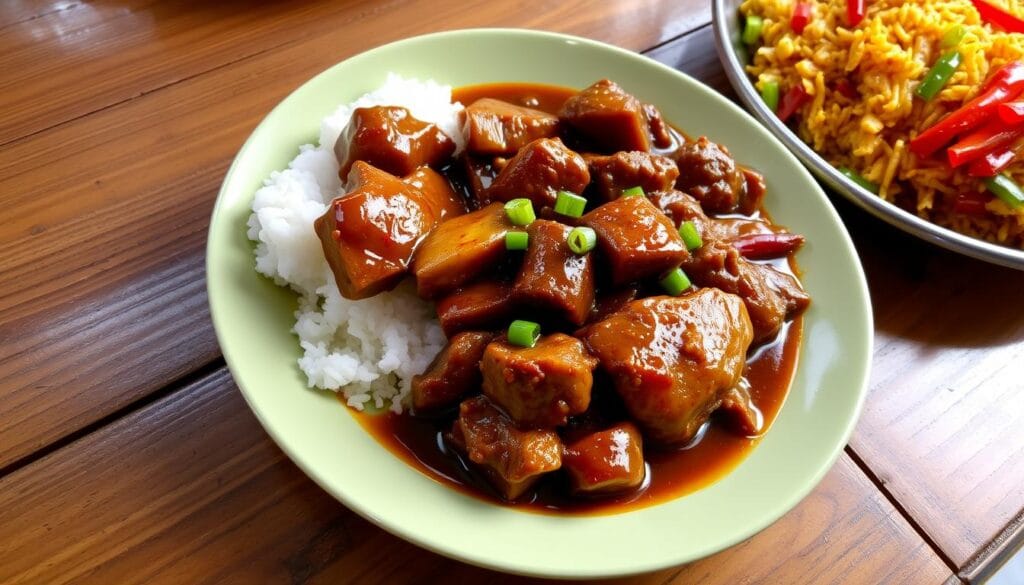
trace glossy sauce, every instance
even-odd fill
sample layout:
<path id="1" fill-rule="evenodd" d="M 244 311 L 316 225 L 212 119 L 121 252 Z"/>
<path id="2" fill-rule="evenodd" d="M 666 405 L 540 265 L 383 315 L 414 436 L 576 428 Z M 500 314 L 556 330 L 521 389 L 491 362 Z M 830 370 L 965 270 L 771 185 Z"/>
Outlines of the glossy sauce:
<path id="1" fill-rule="evenodd" d="M 570 496 L 563 473 L 554 473 L 542 480 L 532 497 L 511 503 L 505 501 L 446 444 L 445 435 L 451 430 L 451 415 L 435 419 L 417 418 L 406 415 L 361 413 L 347 408 L 360 424 L 384 446 L 417 470 L 438 482 L 471 496 L 530 512 L 568 514 L 609 514 L 652 505 L 693 492 L 716 481 L 738 465 L 752 450 L 771 425 L 785 400 L 797 364 L 802 334 L 802 317 L 786 323 L 774 340 L 750 350 L 744 374 L 749 383 L 752 399 L 763 418 L 762 433 L 755 437 L 743 437 L 729 430 L 725 422 L 714 415 L 689 445 L 671 450 L 645 449 L 647 476 L 641 489 L 627 494 L 593 499 Z M 461 88 L 454 91 L 453 99 L 467 104 L 481 97 L 491 97 L 554 113 L 575 90 L 532 84 L 492 84 Z M 777 269 L 792 274 L 796 272 L 793 258 L 783 258 L 769 262 Z M 682 140 L 683 134 L 673 132 L 674 141 Z M 595 393 L 608 389 L 595 386 Z"/>

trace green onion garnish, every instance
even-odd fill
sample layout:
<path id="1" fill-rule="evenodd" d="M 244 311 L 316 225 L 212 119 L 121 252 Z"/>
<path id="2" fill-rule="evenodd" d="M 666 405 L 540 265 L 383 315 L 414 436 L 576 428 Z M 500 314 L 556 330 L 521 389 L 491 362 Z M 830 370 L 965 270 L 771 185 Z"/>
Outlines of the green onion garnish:
<path id="1" fill-rule="evenodd" d="M 767 107 L 773 112 L 776 112 L 778 108 L 779 96 L 780 90 L 778 82 L 773 81 L 769 81 L 762 84 L 760 94 Z"/>
<path id="2" fill-rule="evenodd" d="M 514 225 L 521 226 L 526 226 L 533 222 L 536 218 L 531 200 L 527 198 L 517 198 L 507 202 L 504 207 L 507 216 Z"/>
<path id="3" fill-rule="evenodd" d="M 520 346 L 529 348 L 534 346 L 539 338 L 541 329 L 539 324 L 535 322 L 523 320 L 514 320 L 508 328 L 507 335 L 509 343 Z"/>
<path id="4" fill-rule="evenodd" d="M 867 179 L 855 171 L 847 167 L 839 167 L 839 172 L 863 188 L 874 194 L 877 194 L 879 189 L 877 185 Z"/>
<path id="5" fill-rule="evenodd" d="M 595 231 L 588 227 L 575 227 L 569 233 L 567 239 L 568 246 L 575 254 L 580 255 L 587 253 L 595 247 L 597 239 Z"/>
<path id="6" fill-rule="evenodd" d="M 752 45 L 758 42 L 761 37 L 763 25 L 763 19 L 759 16 L 752 15 L 747 16 L 744 29 L 742 33 L 742 42 L 747 45 Z"/>
<path id="7" fill-rule="evenodd" d="M 966 34 L 966 29 L 963 25 L 957 24 L 946 30 L 941 39 L 941 50 L 947 50 L 952 49 L 958 46 Z"/>
<path id="8" fill-rule="evenodd" d="M 677 296 L 690 287 L 691 283 L 686 274 L 679 268 L 675 268 L 662 277 L 660 284 L 667 293 L 673 296 Z"/>
<path id="9" fill-rule="evenodd" d="M 587 201 L 585 198 L 567 191 L 559 191 L 555 202 L 554 211 L 559 214 L 575 218 L 582 217 Z"/>
<path id="10" fill-rule="evenodd" d="M 529 234 L 524 231 L 507 231 L 505 238 L 505 243 L 506 249 L 511 251 L 522 250 L 526 250 L 528 247 L 528 242 Z"/>
<path id="11" fill-rule="evenodd" d="M 985 180 L 985 184 L 989 191 L 1013 209 L 1017 209 L 1024 205 L 1024 191 L 1021 187 L 1005 174 L 999 174 Z"/>
<path id="12" fill-rule="evenodd" d="M 644 191 L 641 186 L 635 186 L 624 190 L 621 195 L 623 197 L 631 197 L 638 196 L 642 197 L 646 195 Z"/>
<path id="13" fill-rule="evenodd" d="M 917 95 L 926 101 L 931 100 L 947 83 L 954 74 L 960 65 L 962 60 L 960 53 L 956 51 L 952 51 L 945 54 L 939 58 L 925 76 L 922 82 L 915 91 Z"/>
<path id="14" fill-rule="evenodd" d="M 678 231 L 684 242 L 688 251 L 692 251 L 702 246 L 702 239 L 695 225 L 692 221 L 684 221 L 679 227 Z"/>

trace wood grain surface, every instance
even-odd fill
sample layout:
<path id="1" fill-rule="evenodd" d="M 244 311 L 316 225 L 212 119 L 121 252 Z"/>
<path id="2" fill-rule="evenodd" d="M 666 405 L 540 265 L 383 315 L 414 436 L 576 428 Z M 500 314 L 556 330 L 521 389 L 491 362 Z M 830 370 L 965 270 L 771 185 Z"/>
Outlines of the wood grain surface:
<path id="1" fill-rule="evenodd" d="M 179 82 L 14 141 L 0 149 L 0 193 L 7 208 L 0 229 L 0 245 L 10 252 L 0 256 L 0 378 L 0 469 L 162 387 L 219 355 L 206 307 L 203 262 L 208 217 L 220 183 L 235 152 L 258 121 L 283 97 L 317 72 L 370 46 L 429 31 L 472 26 L 531 26 L 585 35 L 636 49 L 651 46 L 708 19 L 706 7 L 696 8 L 697 0 L 544 4 L 471 3 L 451 1 L 376 5 L 374 10 L 349 9 L 322 19 L 335 23 L 307 35 L 298 27 L 264 23 L 235 23 L 227 39 L 215 16 L 194 22 L 176 12 L 152 21 L 148 36 L 130 41 L 147 48 L 170 43 L 207 56 L 181 60 Z M 13 100 L 0 109 L 43 108 L 98 99 L 117 102 L 113 87 L 78 84 L 66 91 L 84 93 L 44 99 L 37 105 L 31 94 L 34 81 L 27 78 L 13 96 L 0 91 L 0 99 Z M 221 43 L 243 45 L 267 26 L 282 26 L 288 42 L 213 71 L 225 63 Z M 135 69 L 119 61 L 135 51 L 130 44 L 102 54 L 84 67 L 100 79 L 105 68 Z M 136 36 L 135 25 L 113 18 L 114 24 L 98 28 L 96 45 L 124 42 L 119 35 Z M 0 31 L 7 34 L 50 18 L 72 18 L 71 9 L 52 13 Z M 14 58 L 0 51 L 0 72 L 31 68 L 31 63 L 7 61 Z M 57 110 L 36 109 L 11 118 L 61 118 Z M 196 44 L 178 40 L 181 34 L 191 39 L 197 29 L 205 30 Z M 337 34 L 338 26 L 358 27 L 359 34 Z M 41 41 L 60 44 L 60 34 L 52 31 Z M 157 7 L 140 4 L 134 9 L 147 14 Z M 660 27 L 639 26 L 639 21 L 664 23 Z M 131 85 L 132 80 L 120 74 L 117 83 Z M 320 10 L 329 11 L 338 3 L 325 3 Z"/>
<path id="2" fill-rule="evenodd" d="M 407 582 L 453 578 L 505 582 L 519 581 L 447 560 L 404 544 L 355 516 L 301 475 L 264 435 L 222 371 L 206 305 L 203 262 L 208 215 L 227 166 L 245 137 L 274 104 L 311 76 L 337 61 L 385 42 L 431 31 L 474 26 L 518 26 L 576 33 L 638 51 L 685 71 L 732 97 L 713 47 L 708 3 L 697 0 L 471 2 L 411 0 L 280 1 L 98 0 L 94 2 L 21 0 L 0 3 L 0 241 L 0 549 L 0 582 L 64 582 L 319 581 Z M 768 531 L 711 559 L 629 582 L 942 582 L 953 568 L 969 579 L 984 575 L 1009 544 L 1024 542 L 1024 312 L 1019 307 L 1024 275 L 928 247 L 835 198 L 863 260 L 874 302 L 877 331 L 871 393 L 848 453 L 811 497 Z M 395 567 L 396 555 L 408 555 L 413 562 Z"/>
<path id="3" fill-rule="evenodd" d="M 885 487 L 958 567 L 963 566 L 1020 514 L 1024 500 L 1024 311 L 1014 301 L 1024 290 L 1024 272 L 997 267 L 929 246 L 888 227 L 845 204 L 840 204 L 867 272 L 875 314 L 876 335 L 871 390 L 851 445 Z"/>
<path id="4" fill-rule="evenodd" d="M 117 2 L 79 3 L 65 10 L 45 11 L 30 21 L 0 29 L 0 67 L 13 91 L 0 92 L 0 145 L 66 121 L 247 58 L 315 39 L 343 52 L 312 54 L 302 60 L 318 71 L 352 53 L 407 36 L 446 29 L 483 26 L 514 26 L 551 29 L 582 34 L 636 50 L 654 46 L 708 21 L 708 7 L 700 0 L 587 3 L 578 1 L 505 3 L 482 1 L 345 0 L 286 0 L 273 2 L 178 0 L 130 0 Z M 404 25 L 361 30 L 369 22 Z M 352 49 L 335 43 L 344 35 Z M 337 35 L 340 27 L 350 27 L 349 34 Z M 663 24 L 657 27 L 639 25 L 648 22 Z"/>
<path id="5" fill-rule="evenodd" d="M 311 482 L 276 448 L 256 422 L 225 370 L 221 370 L 31 465 L 0 480 L 0 543 L 0 583 L 209 583 L 218 582 L 365 583 L 482 582 L 515 583 L 527 581 L 451 561 L 397 539 L 356 516 Z M 828 583 L 942 583 L 951 573 L 850 460 L 844 456 L 816 491 L 791 513 L 751 540 L 697 563 L 616 583 Z"/>

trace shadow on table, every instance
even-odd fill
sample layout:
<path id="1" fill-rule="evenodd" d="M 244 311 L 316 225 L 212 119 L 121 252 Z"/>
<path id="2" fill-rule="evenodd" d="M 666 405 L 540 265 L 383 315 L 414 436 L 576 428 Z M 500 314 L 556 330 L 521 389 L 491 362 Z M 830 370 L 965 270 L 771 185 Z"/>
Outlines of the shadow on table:
<path id="1" fill-rule="evenodd" d="M 995 265 L 947 251 L 903 232 L 870 215 L 838 195 L 830 194 L 852 237 L 862 261 L 871 293 L 876 328 L 879 332 L 942 346 L 959 347 L 993 347 L 1024 341 L 1024 321 L 1020 301 L 1024 285 L 1024 272 Z"/>

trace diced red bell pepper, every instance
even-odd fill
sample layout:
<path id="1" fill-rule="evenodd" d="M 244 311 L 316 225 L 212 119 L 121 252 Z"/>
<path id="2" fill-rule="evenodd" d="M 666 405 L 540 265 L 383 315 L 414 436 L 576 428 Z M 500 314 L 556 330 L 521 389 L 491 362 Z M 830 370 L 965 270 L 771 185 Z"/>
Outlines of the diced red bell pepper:
<path id="1" fill-rule="evenodd" d="M 804 88 L 802 84 L 798 83 L 789 89 L 783 96 L 780 101 L 777 113 L 778 117 L 782 122 L 786 122 L 810 97 Z"/>
<path id="2" fill-rule="evenodd" d="M 985 192 L 966 192 L 958 195 L 953 204 L 952 209 L 955 213 L 970 215 L 983 215 L 987 213 L 986 204 L 992 199 L 991 195 Z"/>
<path id="3" fill-rule="evenodd" d="M 962 107 L 944 118 L 911 140 L 910 149 L 917 156 L 923 158 L 930 156 L 958 135 L 971 130 L 983 123 L 994 113 L 998 105 L 1018 96 L 1024 88 L 1024 64 L 1016 60 L 1003 66 L 992 75 L 980 94 Z"/>
<path id="4" fill-rule="evenodd" d="M 997 109 L 997 113 L 1002 120 L 1008 123 L 1018 123 L 1024 121 L 1024 99 L 1017 99 L 1017 100 L 1006 102 L 999 105 Z"/>
<path id="5" fill-rule="evenodd" d="M 790 22 L 791 29 L 797 34 L 801 34 L 806 26 L 810 21 L 812 6 L 811 2 L 804 0 L 799 0 L 795 3 Z"/>
<path id="6" fill-rule="evenodd" d="M 835 91 L 852 100 L 855 100 L 859 98 L 859 93 L 847 79 L 844 78 L 837 81 L 833 86 Z"/>
<path id="7" fill-rule="evenodd" d="M 731 243 L 743 257 L 756 260 L 781 257 L 795 251 L 803 244 L 805 239 L 802 235 L 789 233 L 779 233 L 775 234 L 756 234 L 740 237 Z"/>
<path id="8" fill-rule="evenodd" d="M 849 27 L 855 27 L 862 21 L 866 13 L 866 4 L 865 0 L 847 0 L 847 22 Z"/>
<path id="9" fill-rule="evenodd" d="M 1024 21 L 1000 8 L 981 0 L 971 0 L 973 5 L 977 9 L 982 20 L 985 22 L 998 27 L 1010 33 L 1024 33 Z"/>
<path id="10" fill-rule="evenodd" d="M 1018 139 L 1024 137 L 1024 124 L 1008 125 L 996 116 L 980 128 L 964 136 L 955 144 L 948 149 L 947 153 L 950 166 L 955 168 L 964 164 L 983 157 L 991 153 L 1002 150 Z"/>

